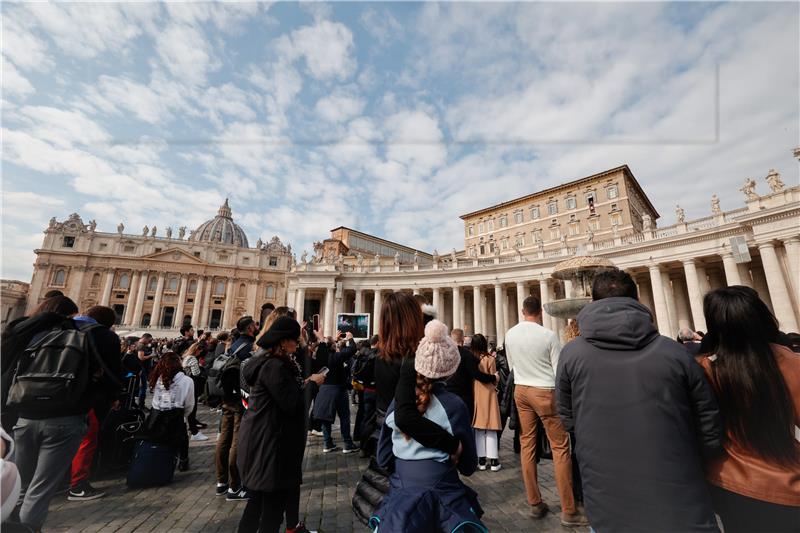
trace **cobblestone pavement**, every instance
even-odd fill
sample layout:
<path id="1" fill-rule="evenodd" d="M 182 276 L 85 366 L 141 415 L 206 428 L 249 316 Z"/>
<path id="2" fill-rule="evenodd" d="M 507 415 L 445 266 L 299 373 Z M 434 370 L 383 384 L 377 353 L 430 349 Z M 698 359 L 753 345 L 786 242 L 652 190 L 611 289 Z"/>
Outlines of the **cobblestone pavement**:
<path id="1" fill-rule="evenodd" d="M 87 502 L 69 502 L 64 495 L 53 500 L 45 528 L 45 532 L 122 532 L 235 531 L 244 506 L 243 502 L 234 503 L 215 496 L 214 451 L 216 433 L 212 429 L 216 416 L 203 406 L 197 416 L 209 423 L 209 442 L 191 442 L 189 472 L 176 472 L 175 481 L 167 487 L 142 490 L 127 490 L 123 476 L 92 481 L 94 486 L 107 492 L 106 498 Z M 501 460 L 504 468 L 499 472 L 480 471 L 465 480 L 478 492 L 485 514 L 484 521 L 491 532 L 586 532 L 589 528 L 571 529 L 562 527 L 559 522 L 559 504 L 551 461 L 543 461 L 538 472 L 542 496 L 552 511 L 542 520 L 530 519 L 518 458 L 513 452 L 511 435 L 506 431 L 501 438 Z M 311 437 L 306 450 L 304 482 L 301 494 L 301 513 L 310 529 L 316 529 L 323 533 L 368 531 L 353 515 L 350 502 L 354 488 L 368 462 L 354 454 L 344 455 L 340 452 L 322 454 L 322 437 Z"/>

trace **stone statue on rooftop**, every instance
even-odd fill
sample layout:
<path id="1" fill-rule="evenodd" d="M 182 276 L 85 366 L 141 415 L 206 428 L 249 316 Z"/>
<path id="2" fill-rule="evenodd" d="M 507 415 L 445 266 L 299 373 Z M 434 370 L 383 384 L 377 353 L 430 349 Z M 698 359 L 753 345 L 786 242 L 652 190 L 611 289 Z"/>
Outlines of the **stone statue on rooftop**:
<path id="1" fill-rule="evenodd" d="M 648 214 L 644 214 L 642 217 L 642 221 L 643 231 L 650 231 L 653 229 L 652 226 L 652 217 Z"/>
<path id="2" fill-rule="evenodd" d="M 457 262 L 457 253 L 455 248 L 453 248 L 450 255 L 451 255 L 451 262 L 454 264 L 458 263 Z"/>
<path id="3" fill-rule="evenodd" d="M 774 169 L 770 169 L 769 173 L 765 178 L 772 192 L 781 192 L 785 189 L 785 185 L 782 181 L 778 172 Z"/>
<path id="4" fill-rule="evenodd" d="M 166 230 L 166 237 L 171 240 L 173 231 L 171 226 L 168 226 Z"/>
<path id="5" fill-rule="evenodd" d="M 358 252 L 356 256 L 356 260 L 357 264 L 358 267 L 362 267 L 364 262 L 364 257 L 362 253 L 360 252 Z"/>
<path id="6" fill-rule="evenodd" d="M 49 222 L 49 228 L 53 228 L 56 226 L 57 222 L 56 217 L 52 217 Z"/>
<path id="7" fill-rule="evenodd" d="M 394 256 L 394 264 L 395 266 L 399 266 L 400 264 L 400 254 L 397 250 Z"/>
<path id="8" fill-rule="evenodd" d="M 415 250 L 414 255 L 413 261 L 415 265 L 418 265 L 419 263 L 419 252 Z"/>
<path id="9" fill-rule="evenodd" d="M 96 220 L 92 219 L 89 224 L 89 228 L 90 232 L 94 233 L 95 232 L 97 227 L 97 223 Z"/>
<path id="10" fill-rule="evenodd" d="M 150 236 L 153 237 L 155 237 L 157 232 L 157 227 L 154 225 L 151 230 Z"/>
<path id="11" fill-rule="evenodd" d="M 716 194 L 713 194 L 711 200 L 711 210 L 712 214 L 720 214 L 721 212 L 720 200 Z"/>
<path id="12" fill-rule="evenodd" d="M 145 225 L 142 230 L 142 236 L 145 237 L 148 235 L 149 231 L 149 227 L 146 225 Z"/>
<path id="13" fill-rule="evenodd" d="M 755 191 L 756 187 L 756 182 L 751 178 L 747 178 L 745 181 L 744 186 L 739 190 L 745 194 L 746 200 L 754 200 L 758 198 L 758 196 Z"/>
<path id="14" fill-rule="evenodd" d="M 120 222 L 117 227 L 117 230 L 118 234 L 122 235 L 125 228 L 124 224 L 121 222 Z"/>
<path id="15" fill-rule="evenodd" d="M 187 228 L 185 226 L 181 226 L 179 229 L 179 234 L 178 232 L 179 239 L 183 239 L 186 233 Z"/>
<path id="16" fill-rule="evenodd" d="M 678 205 L 676 205 L 676 209 L 675 210 L 677 222 L 682 225 L 685 221 L 685 212 L 683 208 L 682 208 Z"/>
<path id="17" fill-rule="evenodd" d="M 301 262 L 302 264 L 306 264 L 307 263 L 308 253 L 305 249 L 301 255 Z"/>
<path id="18" fill-rule="evenodd" d="M 259 238 L 256 243 L 256 249 L 261 249 L 263 245 L 263 242 L 261 238 Z"/>

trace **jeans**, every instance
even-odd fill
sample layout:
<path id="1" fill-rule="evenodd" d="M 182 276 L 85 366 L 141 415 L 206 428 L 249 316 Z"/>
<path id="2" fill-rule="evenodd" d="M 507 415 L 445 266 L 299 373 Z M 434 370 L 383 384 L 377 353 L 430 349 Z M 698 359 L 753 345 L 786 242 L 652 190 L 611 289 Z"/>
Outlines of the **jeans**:
<path id="1" fill-rule="evenodd" d="M 144 409 L 145 405 L 146 393 L 149 386 L 148 379 L 148 370 L 143 367 L 140 373 L 140 377 L 139 398 L 139 408 Z"/>
<path id="2" fill-rule="evenodd" d="M 243 411 L 241 404 L 223 402 L 220 432 L 216 445 L 215 456 L 217 482 L 227 484 L 232 490 L 238 490 L 242 487 L 237 464 L 237 449 L 238 433 Z"/>
<path id="3" fill-rule="evenodd" d="M 340 429 L 342 438 L 346 447 L 354 447 L 353 441 L 351 437 L 350 424 L 350 417 L 349 404 L 347 392 L 344 387 L 340 387 L 340 390 L 337 391 L 335 403 L 335 410 L 340 422 Z M 322 429 L 325 448 L 330 448 L 334 446 L 334 442 L 331 433 L 331 422 L 322 422 Z"/>
<path id="4" fill-rule="evenodd" d="M 800 507 L 785 506 L 751 498 L 714 486 L 710 486 L 711 494 L 715 512 L 719 515 L 726 533 L 749 533 L 755 531 L 782 533 L 796 532 L 800 523 Z"/>
<path id="5" fill-rule="evenodd" d="M 19 515 L 21 522 L 30 526 L 37 531 L 41 529 L 47 517 L 49 505 L 64 479 L 64 475 L 87 431 L 86 415 L 75 415 L 38 420 L 20 418 L 14 429 L 16 464 L 20 473 L 22 489 L 26 491 Z"/>
<path id="6" fill-rule="evenodd" d="M 278 533 L 285 513 L 287 529 L 295 527 L 299 522 L 300 485 L 287 490 L 272 492 L 266 492 L 250 491 L 250 497 L 240 520 L 238 529 L 238 533 Z"/>

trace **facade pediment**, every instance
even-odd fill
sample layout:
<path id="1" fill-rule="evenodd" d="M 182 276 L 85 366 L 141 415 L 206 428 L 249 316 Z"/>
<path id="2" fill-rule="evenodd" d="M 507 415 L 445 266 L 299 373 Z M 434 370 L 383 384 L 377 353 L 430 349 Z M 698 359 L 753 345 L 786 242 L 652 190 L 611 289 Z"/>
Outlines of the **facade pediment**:
<path id="1" fill-rule="evenodd" d="M 179 263 L 197 265 L 204 265 L 206 262 L 194 256 L 179 248 L 171 248 L 169 249 L 153 253 L 143 256 L 142 259 L 162 261 L 167 261 L 171 263 Z"/>

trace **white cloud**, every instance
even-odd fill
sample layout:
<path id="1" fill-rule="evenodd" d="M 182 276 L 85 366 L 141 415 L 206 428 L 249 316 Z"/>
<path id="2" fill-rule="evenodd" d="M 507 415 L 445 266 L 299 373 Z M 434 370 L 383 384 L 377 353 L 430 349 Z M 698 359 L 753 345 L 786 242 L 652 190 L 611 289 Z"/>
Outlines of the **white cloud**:
<path id="1" fill-rule="evenodd" d="M 360 21 L 365 30 L 378 42 L 380 46 L 385 46 L 390 42 L 399 37 L 403 32 L 403 27 L 394 15 L 387 9 L 383 9 L 379 11 L 373 7 L 369 7 L 361 13 Z"/>
<path id="2" fill-rule="evenodd" d="M 329 122 L 344 122 L 359 115 L 364 109 L 366 103 L 362 98 L 342 92 L 336 92 L 318 100 L 315 106 L 315 110 L 320 117 Z"/>
<path id="3" fill-rule="evenodd" d="M 4 54 L 0 58 L 0 67 L 2 71 L 2 89 L 5 93 L 22 97 L 29 95 L 35 92 L 35 88 L 31 84 L 15 67 L 14 64 L 7 60 Z"/>
<path id="4" fill-rule="evenodd" d="M 201 28 L 183 24 L 171 23 L 156 38 L 156 46 L 157 52 L 164 66 L 174 77 L 182 82 L 192 85 L 205 85 L 208 73 L 220 67 L 220 62 L 213 57 L 212 48 Z"/>
<path id="5" fill-rule="evenodd" d="M 3 191 L 2 196 L 2 215 L 5 222 L 11 221 L 16 223 L 21 222 L 26 222 L 34 224 L 39 224 L 57 211 L 64 207 L 65 203 L 62 199 L 26 191 Z"/>
<path id="6" fill-rule="evenodd" d="M 53 66 L 53 59 L 47 54 L 47 44 L 33 33 L 30 28 L 31 22 L 30 18 L 22 8 L 10 8 L 6 4 L 2 19 L 3 41 L 3 55 L 9 59 L 18 67 L 25 70 L 46 71 Z"/>
<path id="7" fill-rule="evenodd" d="M 443 136 L 436 119 L 422 110 L 398 112 L 387 119 L 385 125 L 388 135 L 387 157 L 406 166 L 412 171 L 420 173 L 427 173 L 440 166 L 446 161 L 446 150 L 443 143 Z"/>
<path id="8" fill-rule="evenodd" d="M 75 145 L 91 145 L 109 142 L 111 138 L 107 131 L 98 124 L 77 111 L 72 111 L 46 106 L 24 106 L 18 112 L 26 120 L 29 132 L 38 139 L 48 141 L 57 147 L 63 148 Z"/>
<path id="9" fill-rule="evenodd" d="M 326 20 L 319 20 L 312 26 L 306 26 L 292 32 L 290 36 L 283 36 L 276 44 L 279 50 L 283 55 L 291 60 L 303 58 L 307 68 L 312 76 L 317 79 L 324 80 L 337 79 L 342 80 L 347 78 L 356 70 L 356 63 L 353 35 L 349 28 L 343 24 Z"/>

